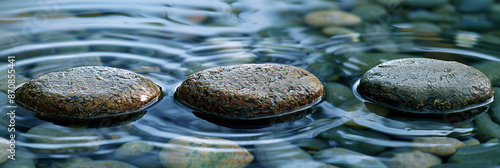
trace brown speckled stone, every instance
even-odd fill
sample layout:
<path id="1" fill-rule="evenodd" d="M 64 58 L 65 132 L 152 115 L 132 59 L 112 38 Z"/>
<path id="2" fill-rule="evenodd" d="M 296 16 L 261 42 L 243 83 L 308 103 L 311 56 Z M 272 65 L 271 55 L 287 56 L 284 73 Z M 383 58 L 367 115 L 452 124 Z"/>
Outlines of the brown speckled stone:
<path id="1" fill-rule="evenodd" d="M 378 65 L 368 71 L 361 77 L 357 91 L 361 95 L 374 102 L 396 108 L 401 110 L 422 113 L 447 113 L 462 109 L 471 105 L 480 104 L 489 100 L 493 97 L 493 93 L 490 80 L 481 72 L 469 66 L 453 61 L 444 61 L 433 59 L 417 58 L 402 59 L 392 60 Z"/>
<path id="2" fill-rule="evenodd" d="M 38 115 L 50 118 L 51 116 L 59 118 L 61 117 L 78 118 L 94 117 L 98 116 L 116 114 L 136 110 L 155 100 L 160 96 L 161 92 L 155 83 L 141 75 L 127 70 L 101 66 L 87 66 L 83 67 L 72 68 L 46 74 L 33 79 L 20 87 L 16 92 L 16 99 L 25 105 L 32 108 L 40 113 Z"/>
<path id="3" fill-rule="evenodd" d="M 298 108 L 318 100 L 323 96 L 324 92 L 323 86 L 319 80 L 312 74 L 303 69 L 294 66 L 273 64 L 246 64 L 242 65 L 238 65 L 214 68 L 201 71 L 191 75 L 177 88 L 175 95 L 178 100 L 200 110 L 220 116 L 230 118 L 260 117 L 280 114 L 280 113 Z"/>

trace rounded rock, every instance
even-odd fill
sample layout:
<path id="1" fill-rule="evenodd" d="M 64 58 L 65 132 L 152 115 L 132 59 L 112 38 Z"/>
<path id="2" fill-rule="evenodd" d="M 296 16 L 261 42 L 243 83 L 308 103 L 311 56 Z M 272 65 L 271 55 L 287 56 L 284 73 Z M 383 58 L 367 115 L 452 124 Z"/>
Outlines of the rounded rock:
<path id="1" fill-rule="evenodd" d="M 450 1 L 448 0 L 406 0 L 403 4 L 409 7 L 418 8 L 432 8 L 439 7 L 439 6 L 447 4 Z"/>
<path id="2" fill-rule="evenodd" d="M 413 148 L 416 150 L 422 151 L 434 154 L 438 156 L 447 156 L 451 155 L 456 152 L 456 150 L 460 148 L 465 146 L 465 144 L 458 140 L 453 138 L 439 137 L 433 137 L 429 138 L 417 138 L 413 140 Z"/>
<path id="3" fill-rule="evenodd" d="M 124 144 L 119 148 L 116 150 L 114 154 L 115 158 L 119 159 L 123 159 L 123 160 L 137 157 L 150 151 L 154 149 L 154 147 L 152 143 L 147 141 L 132 141 L 134 142 L 129 142 Z"/>
<path id="4" fill-rule="evenodd" d="M 322 11 L 318 11 L 310 13 L 305 16 L 305 21 L 308 25 L 316 27 L 335 26 L 352 26 L 360 24 L 362 21 L 362 19 L 356 15 L 340 11 L 330 10 L 324 10 Z"/>
<path id="5" fill-rule="evenodd" d="M 392 158 L 388 160 L 387 165 L 387 167 L 392 168 L 401 168 L 399 167 L 411 168 L 430 167 L 436 165 L 442 164 L 442 160 L 440 158 L 428 153 L 417 151 L 413 151 L 415 152 L 408 152 L 397 154 Z"/>
<path id="6" fill-rule="evenodd" d="M 161 163 L 165 168 L 172 167 L 180 168 L 189 167 L 203 167 L 238 168 L 244 168 L 253 160 L 253 156 L 246 149 L 242 148 L 232 141 L 220 138 L 210 137 L 202 137 L 182 136 L 169 141 L 167 146 L 159 153 Z"/>
<path id="7" fill-rule="evenodd" d="M 273 64 L 246 64 L 230 66 L 220 67 L 204 70 L 191 75 L 178 87 L 175 93 L 176 99 L 185 104 L 198 110 L 222 117 L 229 118 L 251 118 L 264 117 L 283 114 L 287 112 L 321 100 L 324 93 L 323 86 L 316 76 L 303 69 L 294 66 Z"/>
<path id="8" fill-rule="evenodd" d="M 102 66 L 86 66 L 67 69 L 46 74 L 33 79 L 20 87 L 16 92 L 16 99 L 25 105 L 39 112 L 43 116 L 52 116 L 73 118 L 88 117 L 94 117 L 102 115 L 117 114 L 137 110 L 151 102 L 153 102 L 160 96 L 161 92 L 157 85 L 149 79 L 136 73 L 126 70 Z"/>
<path id="9" fill-rule="evenodd" d="M 444 61 L 432 59 L 418 58 L 408 58 L 389 61 L 378 65 L 367 72 L 361 77 L 357 91 L 363 97 L 378 104 L 404 111 L 423 113 L 447 113 L 452 112 L 476 105 L 481 105 L 490 101 L 493 96 L 493 92 L 490 80 L 481 72 L 469 66 L 453 61 Z"/>

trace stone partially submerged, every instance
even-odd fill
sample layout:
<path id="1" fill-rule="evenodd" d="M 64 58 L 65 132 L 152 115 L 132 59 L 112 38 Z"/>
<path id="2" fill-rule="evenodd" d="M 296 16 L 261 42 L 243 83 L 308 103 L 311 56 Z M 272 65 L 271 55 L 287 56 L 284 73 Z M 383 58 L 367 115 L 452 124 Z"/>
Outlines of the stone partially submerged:
<path id="1" fill-rule="evenodd" d="M 243 65 L 238 65 L 214 68 L 201 71 L 191 75 L 178 87 L 175 93 L 176 99 L 185 104 L 201 111 L 206 112 L 221 117 L 236 119 L 237 118 L 259 118 L 271 116 L 281 115 L 289 111 L 299 109 L 319 101 L 322 97 L 324 93 L 323 86 L 317 77 L 303 69 L 294 66 L 273 64 L 245 64 Z"/>
<path id="2" fill-rule="evenodd" d="M 74 122 L 74 119 L 84 119 L 104 117 L 126 113 L 139 110 L 155 101 L 159 98 L 161 91 L 156 84 L 149 79 L 136 73 L 126 70 L 102 66 L 87 66 L 83 67 L 72 68 L 46 74 L 33 79 L 20 87 L 16 91 L 16 99 L 18 103 L 36 112 L 39 117 L 49 120 Z M 134 116 L 122 116 L 120 120 L 132 118 L 137 118 Z"/>
<path id="3" fill-rule="evenodd" d="M 390 61 L 380 64 L 366 72 L 361 78 L 357 87 L 357 92 L 364 98 L 375 103 L 403 111 L 422 113 L 447 113 L 463 111 L 486 105 L 493 100 L 493 92 L 490 80 L 481 72 L 469 66 L 457 62 L 420 58 L 410 58 L 406 59 L 399 59 Z"/>

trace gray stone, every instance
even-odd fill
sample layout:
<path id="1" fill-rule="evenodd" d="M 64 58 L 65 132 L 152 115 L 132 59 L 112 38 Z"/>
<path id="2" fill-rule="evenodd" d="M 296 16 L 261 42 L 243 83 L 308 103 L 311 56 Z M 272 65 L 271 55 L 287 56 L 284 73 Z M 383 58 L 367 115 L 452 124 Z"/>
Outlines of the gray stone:
<path id="1" fill-rule="evenodd" d="M 119 161 L 109 160 L 101 160 L 99 161 L 80 162 L 78 162 L 70 165 L 66 168 L 137 168 L 136 166 L 123 162 Z"/>
<path id="2" fill-rule="evenodd" d="M 160 161 L 164 168 L 173 167 L 179 168 L 200 167 L 209 167 L 232 168 L 243 168 L 253 161 L 253 155 L 249 153 L 246 149 L 239 146 L 234 142 L 229 140 L 213 137 L 203 137 L 183 136 L 170 140 L 168 143 L 162 150 L 159 155 Z"/>
<path id="3" fill-rule="evenodd" d="M 352 11 L 352 13 L 358 16 L 362 19 L 368 21 L 374 21 L 378 19 L 383 19 L 382 17 L 386 16 L 388 13 L 388 11 L 383 7 L 379 5 L 375 4 L 367 4 L 363 5 L 360 5 L 355 7 Z"/>
<path id="4" fill-rule="evenodd" d="M 458 11 L 463 12 L 478 12 L 483 11 L 495 1 L 493 0 L 453 0 L 452 2 L 456 7 Z"/>
<path id="5" fill-rule="evenodd" d="M 448 0 L 406 0 L 404 3 L 404 5 L 411 7 L 418 8 L 432 8 L 439 7 L 439 6 L 447 4 L 450 1 Z"/>
<path id="6" fill-rule="evenodd" d="M 453 155 L 449 157 L 448 162 L 453 163 L 473 163 L 494 164 L 500 164 L 500 151 L 500 144 L 498 143 L 487 143 L 489 144 L 484 144 L 464 147 L 460 149 Z"/>
<path id="7" fill-rule="evenodd" d="M 312 12 L 306 15 L 305 17 L 305 21 L 308 25 L 316 27 L 337 26 L 352 26 L 360 24 L 362 21 L 362 19 L 356 15 L 341 11 L 333 10 L 321 10 L 323 11 L 318 11 Z"/>
<path id="8" fill-rule="evenodd" d="M 324 84 L 325 92 L 325 100 L 330 103 L 334 105 L 337 105 L 345 101 L 354 97 L 353 91 L 350 88 L 343 84 L 334 82 L 328 82 Z"/>
<path id="9" fill-rule="evenodd" d="M 430 138 L 417 138 L 413 140 L 413 144 L 412 145 L 415 150 L 417 150 L 426 152 L 434 154 L 438 156 L 448 156 L 453 154 L 458 149 L 466 145 L 462 143 L 462 142 L 458 140 L 453 138 L 441 137 L 432 137 Z"/>
<path id="10" fill-rule="evenodd" d="M 408 152 L 397 154 L 392 158 L 387 161 L 387 166 L 390 168 L 402 168 L 400 167 L 409 168 L 415 168 L 428 167 L 441 164 L 443 162 L 440 158 L 428 153 L 423 152 L 419 151 L 416 151 L 412 152 Z"/>
<path id="11" fill-rule="evenodd" d="M 368 130 L 352 128 L 347 126 L 341 125 L 318 134 L 317 138 L 328 140 L 331 140 L 337 142 L 339 146 L 352 150 L 366 154 L 371 155 L 375 155 L 385 150 L 387 148 L 379 144 L 374 143 L 374 141 L 384 140 L 388 140 L 390 138 L 385 135 L 375 132 Z M 358 138 L 348 138 L 353 136 Z"/>
<path id="12" fill-rule="evenodd" d="M 353 36 L 354 37 L 359 37 L 359 33 L 356 32 L 350 29 L 342 27 L 336 26 L 329 26 L 322 29 L 322 33 L 326 35 L 335 36 L 340 35 L 344 35 L 348 34 Z"/>
<path id="13" fill-rule="evenodd" d="M 493 95 L 491 84 L 488 78 L 481 72 L 469 66 L 456 62 L 431 59 L 417 58 L 408 58 L 389 61 L 378 65 L 367 72 L 361 78 L 357 90 L 359 94 L 376 103 L 404 111 L 408 111 L 422 113 L 447 113 L 462 109 L 469 106 L 487 102 Z"/>
<path id="14" fill-rule="evenodd" d="M 103 136 L 93 129 L 69 128 L 46 123 L 34 127 L 27 131 L 29 141 L 35 143 L 41 143 L 40 147 L 36 146 L 33 147 L 33 150 L 40 153 L 53 153 L 57 154 L 78 153 L 89 153 L 99 149 L 100 146 L 99 141 L 104 140 Z"/>
<path id="15" fill-rule="evenodd" d="M 124 160 L 132 158 L 137 157 L 146 153 L 154 149 L 154 148 L 153 144 L 147 141 L 132 141 L 134 142 L 129 142 L 124 144 L 119 148 L 116 150 L 114 154 L 115 158 Z"/>
<path id="16" fill-rule="evenodd" d="M 245 64 L 239 65 L 220 67 L 204 70 L 191 75 L 177 88 L 175 95 L 176 99 L 185 104 L 198 110 L 222 117 L 229 118 L 259 118 L 280 115 L 285 112 L 308 105 L 321 99 L 324 93 L 323 86 L 316 76 L 303 69 L 294 66 L 274 64 Z"/>
<path id="17" fill-rule="evenodd" d="M 263 143 L 255 145 L 255 153 L 256 159 L 259 163 L 265 167 L 270 168 L 274 168 L 279 166 L 293 161 L 297 161 L 304 162 L 313 161 L 313 157 L 300 148 L 287 142 L 277 142 L 275 143 Z"/>
<path id="18" fill-rule="evenodd" d="M 367 155 L 342 148 L 328 148 L 330 149 L 325 149 L 318 152 L 314 155 L 314 159 L 318 160 L 322 162 L 335 165 L 340 167 L 349 168 L 386 168 L 385 165 L 375 158 Z"/>
<path id="19" fill-rule="evenodd" d="M 44 116 L 47 118 L 56 117 L 77 118 L 94 117 L 113 114 L 118 114 L 140 109 L 145 105 L 149 103 L 157 100 L 161 93 L 157 85 L 149 79 L 143 76 L 130 71 L 116 68 L 99 66 L 88 66 L 68 69 L 50 73 L 31 80 L 19 88 L 16 93 L 16 98 L 25 105 L 38 111 L 40 116 Z"/>

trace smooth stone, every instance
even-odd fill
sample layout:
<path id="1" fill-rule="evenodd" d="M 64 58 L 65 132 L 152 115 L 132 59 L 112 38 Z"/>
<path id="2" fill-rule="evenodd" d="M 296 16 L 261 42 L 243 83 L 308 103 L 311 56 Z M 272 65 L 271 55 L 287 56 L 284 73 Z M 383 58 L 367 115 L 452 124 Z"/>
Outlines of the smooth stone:
<path id="1" fill-rule="evenodd" d="M 430 11 L 424 10 L 413 10 L 415 11 L 408 12 L 406 15 L 406 16 L 409 20 L 414 22 L 417 21 L 440 22 L 455 22 L 457 19 L 455 17 L 447 15 L 438 14 Z"/>
<path id="2" fill-rule="evenodd" d="M 383 7 L 379 5 L 375 4 L 366 4 L 364 5 L 356 6 L 352 11 L 352 13 L 358 16 L 363 20 L 370 21 L 374 21 L 378 19 L 383 19 L 382 17 L 386 16 L 388 13 L 388 11 Z"/>
<path id="3" fill-rule="evenodd" d="M 81 162 L 75 163 L 68 166 L 67 168 L 136 168 L 138 167 L 124 162 L 111 160 L 99 160 L 101 161 L 97 161 Z"/>
<path id="4" fill-rule="evenodd" d="M 397 154 L 392 158 L 387 161 L 387 166 L 390 168 L 399 168 L 403 167 L 408 168 L 415 168 L 430 167 L 436 165 L 442 164 L 442 160 L 440 158 L 428 153 L 423 152 L 419 151 L 415 151 L 413 152 L 408 152 Z"/>
<path id="5" fill-rule="evenodd" d="M 63 161 L 59 162 L 53 162 L 51 165 L 52 168 L 66 168 L 70 166 L 72 164 L 83 162 L 92 162 L 93 160 L 91 158 L 87 157 L 70 157 L 72 158 L 68 158 Z"/>
<path id="6" fill-rule="evenodd" d="M 379 144 L 375 144 L 376 141 L 385 140 L 390 139 L 386 135 L 375 132 L 368 130 L 352 128 L 342 125 L 325 131 L 317 135 L 317 138 L 322 139 L 329 140 L 337 142 L 339 146 L 355 151 L 370 155 L 375 155 L 385 150 L 387 148 Z M 350 135 L 355 136 L 360 138 L 353 139 L 347 138 Z"/>
<path id="7" fill-rule="evenodd" d="M 306 138 L 302 139 L 298 139 L 291 142 L 292 144 L 297 146 L 303 149 L 308 150 L 313 150 L 318 151 L 326 148 L 329 146 L 328 143 L 322 140 L 313 138 Z"/>
<path id="8" fill-rule="evenodd" d="M 464 146 L 470 146 L 479 145 L 480 143 L 480 141 L 472 137 L 462 142 L 466 145 Z"/>
<path id="9" fill-rule="evenodd" d="M 488 9 L 488 18 L 498 24 L 499 22 L 500 24 L 500 3 L 495 3 L 491 5 Z"/>
<path id="10" fill-rule="evenodd" d="M 25 105 L 38 111 L 40 116 L 45 116 L 49 118 L 52 116 L 56 117 L 77 118 L 96 117 L 105 115 L 118 114 L 140 109 L 145 105 L 156 100 L 160 96 L 161 92 L 157 85 L 149 79 L 141 75 L 127 70 L 101 66 L 87 66 L 68 69 L 50 73 L 31 80 L 19 88 L 16 93 L 16 98 Z"/>
<path id="11" fill-rule="evenodd" d="M 11 155 L 11 153 L 7 150 L 10 149 L 8 142 L 9 141 L 5 139 L 0 137 L 0 165 L 7 161 L 9 155 Z"/>
<path id="12" fill-rule="evenodd" d="M 159 155 L 161 164 L 166 168 L 171 167 L 181 168 L 198 167 L 210 167 L 233 168 L 243 168 L 253 161 L 253 155 L 249 153 L 246 149 L 239 146 L 234 142 L 229 140 L 213 137 L 204 137 L 182 136 L 170 140 L 166 146 L 162 150 Z"/>
<path id="13" fill-rule="evenodd" d="M 284 163 L 281 165 L 279 165 L 275 168 L 339 168 L 339 167 L 324 163 L 316 161 L 310 160 L 302 161 L 292 160 L 289 162 Z"/>
<path id="14" fill-rule="evenodd" d="M 448 162 L 453 163 L 473 163 L 494 164 L 500 164 L 500 151 L 500 144 L 498 143 L 486 143 L 488 144 L 483 144 L 479 145 L 471 146 L 464 147 L 460 149 L 454 154 L 448 158 Z"/>
<path id="15" fill-rule="evenodd" d="M 360 153 L 343 148 L 328 148 L 330 149 L 325 149 L 318 152 L 314 155 L 314 159 L 318 160 L 322 162 L 335 165 L 340 167 L 347 168 L 386 168 L 386 166 L 378 160 L 376 158 Z"/>
<path id="16" fill-rule="evenodd" d="M 459 12 L 479 12 L 483 11 L 495 1 L 493 0 L 453 0 L 452 2 L 456 7 Z"/>
<path id="17" fill-rule="evenodd" d="M 493 168 L 498 167 L 498 165 L 482 163 L 446 163 L 439 165 L 429 167 L 432 168 Z"/>
<path id="18" fill-rule="evenodd" d="M 348 28 L 337 26 L 327 26 L 329 27 L 325 27 L 322 29 L 322 33 L 326 35 L 332 36 L 343 35 L 352 35 L 354 38 L 354 36 L 359 37 L 359 33 L 355 32 L 355 31 Z"/>
<path id="19" fill-rule="evenodd" d="M 496 138 L 492 138 L 494 139 L 491 139 L 485 142 L 486 143 L 500 143 L 500 139 Z"/>
<path id="20" fill-rule="evenodd" d="M 146 153 L 154 149 L 154 147 L 152 143 L 147 141 L 132 141 L 134 142 L 129 142 L 124 144 L 117 149 L 114 154 L 115 158 L 124 160 L 137 157 Z"/>
<path id="21" fill-rule="evenodd" d="M 198 72 L 187 77 L 177 89 L 175 93 L 176 99 L 185 104 L 199 110 L 218 116 L 228 118 L 249 118 L 266 117 L 283 114 L 283 113 L 312 103 L 321 99 L 324 93 L 323 86 L 316 76 L 303 69 L 294 66 L 274 64 L 244 64 L 238 65 L 213 68 Z"/>
<path id="22" fill-rule="evenodd" d="M 328 83 L 324 83 L 325 95 L 325 101 L 326 101 L 334 105 L 337 105 L 349 99 L 354 98 L 354 96 L 353 92 L 350 88 L 343 84 L 335 82 L 326 82 Z"/>
<path id="23" fill-rule="evenodd" d="M 476 123 L 476 127 L 475 132 L 477 132 L 477 138 L 481 137 L 480 141 L 481 140 L 493 138 L 500 138 L 500 125 L 492 121 L 488 113 L 484 113 L 475 120 L 474 121 L 475 125 Z"/>
<path id="24" fill-rule="evenodd" d="M 288 142 L 276 142 L 274 143 L 263 143 L 255 145 L 255 152 L 256 160 L 263 166 L 267 168 L 274 168 L 285 164 L 294 161 L 298 161 L 302 162 L 313 161 L 312 156 L 308 154 L 308 153 L 297 146 L 293 145 Z M 266 139 L 261 139 L 264 140 Z"/>
<path id="25" fill-rule="evenodd" d="M 323 11 L 318 11 L 312 12 L 306 15 L 304 19 L 305 19 L 306 24 L 316 27 L 337 26 L 352 26 L 360 24 L 363 20 L 361 18 L 353 14 L 341 11 L 331 10 L 321 10 Z"/>
<path id="26" fill-rule="evenodd" d="M 406 0 L 403 4 L 406 6 L 416 8 L 432 8 L 439 7 L 439 6 L 447 4 L 450 1 L 448 0 Z"/>
<path id="27" fill-rule="evenodd" d="M 471 105 L 483 103 L 492 98 L 493 93 L 490 81 L 483 73 L 469 66 L 453 61 L 444 61 L 432 59 L 418 58 L 409 58 L 393 60 L 380 64 L 366 72 L 361 78 L 357 90 L 359 94 L 377 103 L 400 110 L 422 113 L 441 113 L 453 110 L 458 110 Z"/>
<path id="28" fill-rule="evenodd" d="M 433 137 L 429 138 L 417 138 L 413 140 L 413 144 L 412 145 L 415 150 L 423 151 L 426 152 L 437 155 L 438 156 L 447 156 L 451 155 L 456 152 L 456 150 L 464 146 L 465 146 L 465 144 L 458 140 L 453 138 L 439 137 Z"/>
<path id="29" fill-rule="evenodd" d="M 83 153 L 83 154 L 92 152 L 100 148 L 99 141 L 104 139 L 102 135 L 98 133 L 95 129 L 91 129 L 71 128 L 45 123 L 36 126 L 27 131 L 29 141 L 35 143 L 39 143 L 50 147 L 43 147 L 39 148 L 35 146 L 33 149 L 35 152 L 44 153 L 62 154 L 75 153 Z M 84 143 L 88 145 L 82 146 L 81 144 Z"/>

